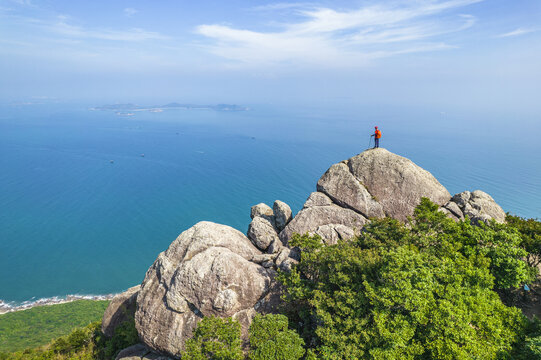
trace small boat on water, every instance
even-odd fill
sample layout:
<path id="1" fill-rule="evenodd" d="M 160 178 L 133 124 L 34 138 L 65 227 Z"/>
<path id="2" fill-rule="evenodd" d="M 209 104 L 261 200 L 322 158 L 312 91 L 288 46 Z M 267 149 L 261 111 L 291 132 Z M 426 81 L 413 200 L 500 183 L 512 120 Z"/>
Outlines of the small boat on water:
<path id="1" fill-rule="evenodd" d="M 144 153 L 139 156 L 144 157 L 145 157 L 145 154 Z"/>
<path id="2" fill-rule="evenodd" d="M 114 164 L 114 160 L 110 160 L 111 165 L 113 162 Z"/>

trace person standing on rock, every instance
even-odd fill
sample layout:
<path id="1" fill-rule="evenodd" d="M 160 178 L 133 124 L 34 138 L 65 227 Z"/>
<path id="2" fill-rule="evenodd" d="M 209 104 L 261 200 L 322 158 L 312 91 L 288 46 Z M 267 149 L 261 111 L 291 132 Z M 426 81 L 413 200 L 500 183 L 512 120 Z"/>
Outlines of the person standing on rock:
<path id="1" fill-rule="evenodd" d="M 370 136 L 374 136 L 375 142 L 374 148 L 379 148 L 379 139 L 380 139 L 382 135 L 380 129 L 379 131 L 378 126 L 375 126 L 375 133 Z"/>

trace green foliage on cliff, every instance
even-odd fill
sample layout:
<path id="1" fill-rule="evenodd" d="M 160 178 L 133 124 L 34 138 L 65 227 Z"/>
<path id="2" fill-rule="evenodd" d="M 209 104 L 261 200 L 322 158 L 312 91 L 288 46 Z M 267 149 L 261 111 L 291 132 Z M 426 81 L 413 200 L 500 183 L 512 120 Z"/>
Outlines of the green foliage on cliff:
<path id="1" fill-rule="evenodd" d="M 526 319 L 517 308 L 504 305 L 500 299 L 507 292 L 518 292 L 516 288 L 535 280 L 536 270 L 530 265 L 536 265 L 541 254 L 541 222 L 508 215 L 506 225 L 493 223 L 474 226 L 467 222 L 455 222 L 449 219 L 430 201 L 424 198 L 407 225 L 389 218 L 374 220 L 366 226 L 358 238 L 323 247 L 321 238 L 295 235 L 290 244 L 302 248 L 301 261 L 288 273 L 279 273 L 279 279 L 284 286 L 285 315 L 256 316 L 249 330 L 249 343 L 242 352 L 240 323 L 232 319 L 204 318 L 199 324 L 192 339 L 187 340 L 183 360 L 239 360 L 246 357 L 252 360 L 345 359 L 466 359 L 541 360 L 541 321 Z M 104 338 L 98 321 L 73 331 L 65 330 L 60 338 L 53 332 L 72 319 L 84 319 L 89 313 L 99 320 L 108 302 L 80 302 L 38 308 L 0 316 L 0 360 L 21 360 L 114 359 L 119 351 L 138 342 L 134 321 L 126 322 L 117 328 L 112 339 Z M 48 345 L 22 351 L 23 347 L 41 345 L 55 337 Z"/>
<path id="2" fill-rule="evenodd" d="M 515 349 L 509 354 L 504 358 L 507 360 L 541 360 L 541 320 L 534 318 L 528 325 L 525 331 L 524 338 L 516 344 Z"/>
<path id="3" fill-rule="evenodd" d="M 241 346 L 241 327 L 239 322 L 230 318 L 224 319 L 213 317 L 205 317 L 198 325 L 192 338 L 187 340 L 182 356 L 182 360 L 239 360 L 245 358 Z M 304 342 L 295 331 L 288 329 L 288 318 L 283 315 L 268 314 L 264 316 L 258 315 L 254 318 L 249 330 L 249 342 L 248 357 L 252 360 L 298 360 L 304 356 Z"/>
<path id="4" fill-rule="evenodd" d="M 241 327 L 239 323 L 231 318 L 223 319 L 215 317 L 205 317 L 198 325 L 194 333 L 193 338 L 187 340 L 185 346 L 185 351 L 182 355 L 182 360 L 205 360 L 209 359 L 218 360 L 239 360 L 243 359 L 243 353 L 241 347 Z"/>
<path id="5" fill-rule="evenodd" d="M 96 359 L 96 348 L 95 335 L 99 330 L 100 322 L 95 322 L 83 328 L 74 330 L 71 334 L 61 337 L 53 341 L 48 345 L 44 347 L 32 349 L 28 349 L 12 353 L 0 353 L 0 360 L 48 360 L 83 359 L 85 360 Z"/>
<path id="6" fill-rule="evenodd" d="M 295 331 L 288 329 L 288 318 L 283 315 L 275 315 L 269 314 L 264 316 L 258 315 L 254 318 L 249 330 L 250 334 L 250 360 L 297 360 L 304 356 L 304 342 Z"/>
<path id="7" fill-rule="evenodd" d="M 495 224 L 477 227 L 465 222 L 456 223 L 437 211 L 438 206 L 424 198 L 408 226 L 391 219 L 374 220 L 357 239 L 324 247 L 318 237 L 295 236 L 290 243 L 303 248 L 301 260 L 290 273 L 281 273 L 280 280 L 286 287 L 285 299 L 288 303 L 288 314 L 292 323 L 300 323 L 299 330 L 314 354 L 323 359 L 493 359 L 505 357 L 522 338 L 528 321 L 517 308 L 504 306 L 494 289 L 514 287 L 533 279 L 533 272 L 521 258 L 527 254 L 521 247 L 521 238 L 517 231 L 507 226 Z"/>
<path id="8" fill-rule="evenodd" d="M 133 319 L 129 321 L 126 321 L 118 326 L 115 330 L 112 338 L 108 339 L 101 333 L 101 329 L 95 333 L 94 337 L 96 345 L 96 349 L 95 354 L 97 359 L 114 359 L 119 352 L 124 349 L 139 342 L 139 339 L 137 331 L 135 327 L 135 322 Z"/>
<path id="9" fill-rule="evenodd" d="M 26 310 L 9 313 L 0 315 L 0 352 L 9 352 L 22 350 L 28 348 L 32 348 L 48 344 L 51 340 L 68 334 L 75 329 L 85 326 L 93 322 L 100 320 L 110 301 L 79 300 L 69 303 L 36 307 Z"/>
<path id="10" fill-rule="evenodd" d="M 110 360 L 115 358 L 119 351 L 138 342 L 138 338 L 133 321 L 129 321 L 122 324 L 116 329 L 114 334 L 111 339 L 106 338 L 101 331 L 101 320 L 88 325 L 85 327 L 76 329 L 69 334 L 58 338 L 50 342 L 48 345 L 37 348 L 31 348 L 24 350 L 10 353 L 6 352 L 0 352 L 0 360 L 66 360 L 71 359 L 94 360 Z"/>
<path id="11" fill-rule="evenodd" d="M 541 260 L 541 222 L 536 219 L 525 219 L 520 217 L 507 214 L 506 219 L 508 225 L 517 229 L 520 234 L 522 240 L 521 245 L 528 253 L 527 259 L 529 264 L 532 266 L 536 266 L 540 264 Z"/>

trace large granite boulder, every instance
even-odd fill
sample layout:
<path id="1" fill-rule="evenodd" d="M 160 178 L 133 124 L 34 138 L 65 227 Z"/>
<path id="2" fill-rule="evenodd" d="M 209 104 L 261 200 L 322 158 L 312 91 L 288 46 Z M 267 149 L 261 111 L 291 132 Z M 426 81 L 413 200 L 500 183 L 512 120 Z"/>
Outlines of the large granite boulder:
<path id="1" fill-rule="evenodd" d="M 124 292 L 116 295 L 111 301 L 104 314 L 102 320 L 102 331 L 106 337 L 112 337 L 116 328 L 123 323 L 127 321 L 133 321 L 136 309 L 136 301 L 138 293 L 140 289 L 140 284 L 129 289 Z"/>
<path id="2" fill-rule="evenodd" d="M 309 234 L 314 235 L 319 235 L 323 240 L 326 245 L 331 245 L 335 244 L 340 240 L 350 240 L 360 233 L 347 226 L 340 224 L 329 224 L 327 225 L 323 225 L 319 227 L 314 231 Z"/>
<path id="3" fill-rule="evenodd" d="M 368 218 L 381 218 L 387 216 L 403 221 L 413 214 L 415 207 L 419 204 L 422 197 L 426 197 L 441 206 L 449 202 L 451 197 L 448 191 L 427 171 L 416 165 L 411 161 L 381 148 L 366 151 L 349 159 L 333 165 L 322 175 L 317 184 L 317 192 L 312 194 L 305 203 L 303 208 L 279 234 L 283 243 L 287 244 L 293 233 L 303 233 L 318 234 L 328 244 L 334 243 L 338 240 L 351 238 L 360 232 Z"/>
<path id="4" fill-rule="evenodd" d="M 267 205 L 263 203 L 260 203 L 251 207 L 251 219 L 253 219 L 257 217 L 262 217 L 274 223 L 274 213 L 272 208 L 271 208 Z"/>
<path id="5" fill-rule="evenodd" d="M 368 192 L 382 207 L 385 214 L 393 218 L 403 221 L 413 214 L 415 207 L 420 203 L 421 197 L 426 197 L 440 206 L 446 204 L 451 198 L 449 193 L 435 178 L 431 173 L 421 168 L 408 159 L 392 153 L 382 148 L 376 148 L 364 152 L 348 160 L 347 164 L 351 173 Z"/>
<path id="6" fill-rule="evenodd" d="M 271 222 L 266 218 L 260 216 L 256 216 L 252 221 L 249 226 L 247 234 L 248 237 L 257 248 L 263 251 L 265 251 L 273 241 L 278 240 L 278 235 L 274 227 Z"/>
<path id="7" fill-rule="evenodd" d="M 317 186 L 318 191 L 324 193 L 337 204 L 343 207 L 348 208 L 360 213 L 365 217 L 385 217 L 382 205 L 378 203 L 362 184 L 358 181 L 350 171 L 348 167 L 345 163 L 338 163 L 331 166 L 318 181 Z"/>
<path id="8" fill-rule="evenodd" d="M 366 223 L 367 219 L 359 213 L 348 208 L 344 208 L 333 203 L 331 199 L 322 193 L 312 193 L 306 202 L 304 207 L 280 233 L 280 238 L 285 246 L 294 233 L 304 234 L 307 233 L 313 233 L 321 227 L 325 225 L 334 226 L 342 225 L 347 227 L 358 233 Z"/>
<path id="9" fill-rule="evenodd" d="M 466 191 L 454 195 L 450 201 L 444 206 L 459 218 L 463 220 L 465 215 L 474 223 L 482 222 L 486 223 L 492 219 L 500 223 L 504 223 L 506 215 L 502 208 L 498 205 L 490 195 L 480 190 L 476 190 L 472 192 Z"/>
<path id="10" fill-rule="evenodd" d="M 253 261 L 263 254 L 242 233 L 230 227 L 209 222 L 200 222 L 182 233 L 169 247 L 165 252 L 161 253 L 147 272 L 137 299 L 137 311 L 135 315 L 136 327 L 142 342 L 151 348 L 175 357 L 179 356 L 184 347 L 185 340 L 191 336 L 199 320 L 205 316 L 234 317 L 241 323 L 245 336 L 251 320 L 257 311 L 270 312 L 278 300 L 274 280 L 275 272 L 274 267 L 267 268 Z"/>
<path id="11" fill-rule="evenodd" d="M 284 201 L 276 200 L 273 205 L 273 210 L 277 232 L 283 230 L 287 224 L 291 221 L 292 217 L 292 212 L 290 207 Z"/>

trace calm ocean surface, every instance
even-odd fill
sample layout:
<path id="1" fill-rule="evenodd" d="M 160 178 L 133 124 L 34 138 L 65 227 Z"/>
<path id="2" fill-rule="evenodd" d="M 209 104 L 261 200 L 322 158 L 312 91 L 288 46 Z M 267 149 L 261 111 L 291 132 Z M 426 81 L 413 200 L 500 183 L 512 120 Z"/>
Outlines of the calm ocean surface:
<path id="1" fill-rule="evenodd" d="M 379 125 L 383 133 L 382 146 L 413 161 L 433 174 L 452 194 L 465 190 L 481 189 L 491 194 L 504 210 L 526 217 L 541 217 L 541 122 L 538 118 L 490 117 L 479 114 L 442 113 L 424 109 L 306 108 L 302 109 L 255 105 L 248 112 L 218 112 L 210 110 L 170 110 L 160 113 L 136 112 L 135 116 L 122 117 L 110 112 L 87 110 L 92 106 L 57 104 L 53 105 L 0 106 L 0 300 L 15 302 L 71 294 L 102 294 L 121 291 L 142 281 L 147 269 L 158 255 L 183 231 L 199 221 L 206 220 L 227 224 L 245 232 L 250 221 L 250 206 L 262 202 L 272 205 L 275 199 L 284 200 L 297 213 L 323 173 L 331 164 L 350 157 L 366 149 L 373 125 Z"/>

